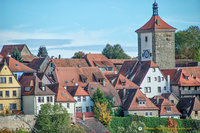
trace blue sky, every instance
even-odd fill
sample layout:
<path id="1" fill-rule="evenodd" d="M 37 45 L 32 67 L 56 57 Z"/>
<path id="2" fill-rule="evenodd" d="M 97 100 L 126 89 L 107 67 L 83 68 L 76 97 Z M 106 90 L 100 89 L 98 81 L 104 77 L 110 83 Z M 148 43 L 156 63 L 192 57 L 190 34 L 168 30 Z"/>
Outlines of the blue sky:
<path id="1" fill-rule="evenodd" d="M 37 54 L 38 48 L 41 46 L 46 46 L 50 56 L 61 54 L 62 57 L 68 58 L 72 57 L 74 52 L 81 51 L 88 53 L 100 53 L 107 43 L 114 44 L 120 44 L 127 54 L 131 56 L 137 56 L 137 35 L 135 31 L 146 23 L 152 17 L 152 5 L 155 0 L 80 0 L 0 0 L 0 50 L 4 44 L 10 44 L 23 43 L 27 44 L 33 54 Z M 196 25 L 200 26 L 200 0 L 157 0 L 160 17 L 166 22 L 179 30 L 183 30 L 187 28 L 191 25 Z"/>

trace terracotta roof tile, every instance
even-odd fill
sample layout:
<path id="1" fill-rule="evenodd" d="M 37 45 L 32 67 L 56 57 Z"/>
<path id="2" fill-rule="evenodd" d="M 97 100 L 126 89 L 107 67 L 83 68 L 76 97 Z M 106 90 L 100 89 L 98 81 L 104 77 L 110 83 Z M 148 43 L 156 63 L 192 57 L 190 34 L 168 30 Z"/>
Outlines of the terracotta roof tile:
<path id="1" fill-rule="evenodd" d="M 89 96 L 88 92 L 85 91 L 82 87 L 78 86 L 67 86 L 67 90 L 73 97 L 76 96 Z"/>
<path id="2" fill-rule="evenodd" d="M 88 65 L 85 59 L 52 59 L 52 61 L 56 67 L 88 67 Z"/>
<path id="3" fill-rule="evenodd" d="M 28 62 L 28 63 L 32 61 L 33 59 L 38 58 L 33 56 L 34 55 L 21 55 L 22 59 L 24 62 Z"/>
<path id="4" fill-rule="evenodd" d="M 168 30 L 175 30 L 177 29 L 169 25 L 158 16 L 152 16 L 150 20 L 143 26 L 137 30 L 135 31 L 138 32 L 150 30 L 155 30 L 160 29 L 163 30 L 161 29 Z"/>
<path id="5" fill-rule="evenodd" d="M 39 70 L 41 65 L 44 61 L 46 58 L 44 57 L 37 57 L 39 58 L 34 58 L 28 65 L 29 67 L 35 70 Z"/>
<path id="6" fill-rule="evenodd" d="M 20 44 L 22 45 L 4 45 L 1 51 L 1 53 L 3 56 L 7 56 L 9 53 L 11 55 L 16 47 L 20 53 L 25 46 L 25 44 Z"/>
<path id="7" fill-rule="evenodd" d="M 76 101 L 67 90 L 63 88 L 63 86 L 57 83 L 58 84 L 52 84 L 47 86 L 56 94 L 55 99 L 56 102 L 76 102 Z"/>
<path id="8" fill-rule="evenodd" d="M 125 100 L 126 99 L 124 104 L 123 107 L 126 110 L 139 110 L 137 111 L 142 110 L 158 110 L 158 107 L 155 106 L 151 101 L 151 100 L 146 97 L 145 94 L 142 93 L 140 89 L 130 89 L 126 90 L 126 96 Z M 144 105 L 139 105 L 139 103 L 138 99 L 141 99 L 145 101 L 147 103 Z M 120 97 L 123 97 L 123 90 L 121 90 L 119 91 Z"/>
<path id="9" fill-rule="evenodd" d="M 11 57 L 4 57 L 4 60 L 2 61 L 6 61 L 11 70 L 11 71 L 16 72 L 35 72 L 35 70 L 34 70 L 20 62 Z"/>
<path id="10" fill-rule="evenodd" d="M 117 65 L 121 65 L 125 62 L 123 61 L 132 61 L 134 59 L 109 59 L 113 64 Z"/>
<path id="11" fill-rule="evenodd" d="M 113 84 L 113 85 L 117 90 L 120 89 L 140 89 L 140 87 L 125 77 L 121 74 L 119 74 L 117 78 L 115 80 Z M 122 84 L 123 81 L 125 85 Z"/>

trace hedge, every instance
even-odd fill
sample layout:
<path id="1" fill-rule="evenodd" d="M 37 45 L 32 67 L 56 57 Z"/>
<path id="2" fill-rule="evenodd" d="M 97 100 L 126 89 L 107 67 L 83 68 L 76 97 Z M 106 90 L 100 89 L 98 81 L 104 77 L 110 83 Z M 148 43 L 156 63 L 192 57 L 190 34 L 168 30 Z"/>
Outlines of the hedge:
<path id="1" fill-rule="evenodd" d="M 156 128 L 160 125 L 164 125 L 163 126 L 167 127 L 168 123 L 168 118 L 152 117 L 146 117 L 131 115 L 130 115 L 126 117 L 112 117 L 112 120 L 108 128 L 110 132 L 115 133 L 117 132 L 118 127 L 125 127 L 123 128 L 127 129 L 131 123 L 131 121 L 140 121 L 144 122 L 147 128 L 152 128 L 148 131 L 150 132 L 154 132 L 154 128 L 156 132 Z M 200 120 L 188 119 L 172 119 L 175 120 L 177 122 L 178 126 L 178 132 L 182 133 L 193 132 L 198 130 L 199 132 L 200 130 Z"/>

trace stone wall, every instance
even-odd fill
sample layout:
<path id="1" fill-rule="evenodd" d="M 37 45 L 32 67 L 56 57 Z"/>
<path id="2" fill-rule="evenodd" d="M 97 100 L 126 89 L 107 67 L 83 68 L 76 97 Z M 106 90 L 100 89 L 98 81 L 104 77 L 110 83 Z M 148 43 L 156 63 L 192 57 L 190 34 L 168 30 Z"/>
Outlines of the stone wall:
<path id="1" fill-rule="evenodd" d="M 11 130 L 15 130 L 21 128 L 29 130 L 33 127 L 34 127 L 35 123 L 35 116 L 33 115 L 14 115 L 10 116 L 0 116 L 0 129 L 5 128 L 7 128 Z"/>

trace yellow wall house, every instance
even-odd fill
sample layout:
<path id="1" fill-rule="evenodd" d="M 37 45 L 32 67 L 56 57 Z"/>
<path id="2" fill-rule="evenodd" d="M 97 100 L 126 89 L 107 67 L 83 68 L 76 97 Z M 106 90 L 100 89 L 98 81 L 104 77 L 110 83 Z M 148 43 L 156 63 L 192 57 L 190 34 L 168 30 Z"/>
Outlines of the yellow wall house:
<path id="1" fill-rule="evenodd" d="M 19 83 L 14 76 L 9 67 L 8 67 L 6 63 L 1 63 L 0 66 L 0 113 L 10 112 L 16 110 L 21 110 L 21 87 Z M 11 111 L 8 111 L 9 110 Z"/>

